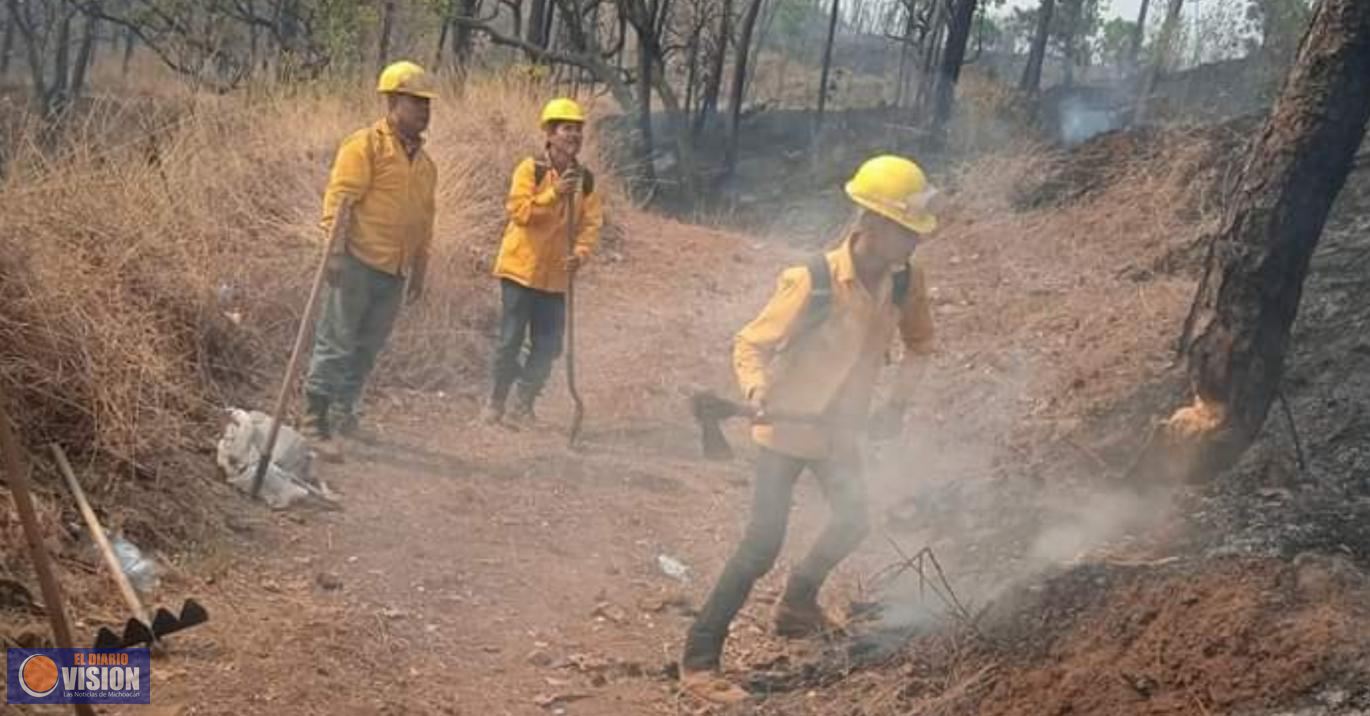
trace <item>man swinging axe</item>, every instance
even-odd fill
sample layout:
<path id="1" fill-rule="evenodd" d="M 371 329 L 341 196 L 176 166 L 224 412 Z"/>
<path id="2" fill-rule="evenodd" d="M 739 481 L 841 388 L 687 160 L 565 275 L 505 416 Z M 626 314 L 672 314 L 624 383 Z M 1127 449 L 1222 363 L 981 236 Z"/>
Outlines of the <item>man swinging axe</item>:
<path id="1" fill-rule="evenodd" d="M 544 155 L 525 159 L 515 169 L 506 205 L 508 221 L 494 270 L 500 284 L 502 309 L 493 363 L 493 389 L 479 419 L 486 424 L 504 424 L 506 403 L 511 390 L 517 387 L 516 401 L 508 423 L 531 427 L 535 421 L 534 404 L 545 385 L 555 361 L 562 353 L 566 322 L 566 296 L 571 276 L 589 259 L 603 224 L 602 202 L 591 173 L 576 160 L 582 147 L 585 116 L 580 106 L 572 99 L 560 98 L 547 102 L 540 116 L 545 140 Z M 569 229 L 575 228 L 574 247 L 569 249 L 567 237 Z M 526 359 L 521 359 L 525 341 L 530 345 Z M 571 216 L 566 203 L 571 202 Z"/>
<path id="2" fill-rule="evenodd" d="M 817 595 L 829 572 L 861 544 L 869 529 L 867 499 L 861 473 L 859 442 L 872 422 L 886 436 L 900 430 L 907 400 L 931 349 L 933 329 L 926 279 L 911 255 L 921 238 L 938 225 L 927 204 L 935 193 L 916 163 L 898 156 L 880 156 L 867 161 L 846 185 L 846 193 L 860 211 L 838 248 L 782 273 L 777 290 L 761 313 L 735 337 L 734 371 L 755 418 L 752 438 L 760 445 L 750 519 L 744 535 L 686 637 L 681 666 L 683 689 L 712 703 L 744 701 L 750 694 L 719 675 L 721 656 L 730 625 L 757 580 L 772 568 L 783 543 L 796 479 L 807 469 L 818 480 L 831 507 L 832 518 L 809 554 L 793 570 L 775 614 L 775 631 L 786 638 L 803 638 L 835 629 L 817 603 Z M 897 329 L 907 350 L 891 400 L 871 421 L 868 411 L 876 380 Z"/>
<path id="3" fill-rule="evenodd" d="M 336 154 L 324 200 L 323 225 L 328 232 L 335 221 L 350 221 L 337 213 L 345 198 L 351 201 L 350 229 L 345 241 L 336 244 L 326 266 L 329 288 L 318 325 L 305 388 L 306 412 L 302 430 L 320 456 L 327 459 L 341 457 L 331 438 L 336 432 L 346 436 L 356 435 L 359 425 L 359 399 L 365 382 L 388 339 L 403 301 L 415 302 L 422 296 L 435 215 L 436 166 L 423 149 L 423 134 L 429 125 L 430 101 L 437 96 L 432 76 L 412 62 L 397 62 L 385 68 L 379 78 L 378 90 L 387 100 L 387 116 L 346 138 Z"/>

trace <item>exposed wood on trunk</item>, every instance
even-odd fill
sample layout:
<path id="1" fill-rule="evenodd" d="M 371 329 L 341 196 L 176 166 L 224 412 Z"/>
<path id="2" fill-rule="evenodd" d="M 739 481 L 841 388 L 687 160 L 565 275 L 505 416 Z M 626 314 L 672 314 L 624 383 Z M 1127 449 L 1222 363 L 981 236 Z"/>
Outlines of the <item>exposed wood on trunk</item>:
<path id="1" fill-rule="evenodd" d="M 1348 175 L 1370 119 L 1370 4 L 1360 0 L 1321 0 L 1270 118 L 1249 152 L 1238 185 L 1211 246 L 1206 273 L 1186 323 L 1184 345 L 1194 396 L 1192 405 L 1177 412 L 1166 425 L 1163 437 L 1141 462 L 1144 477 L 1186 479 L 1213 477 L 1234 464 L 1259 433 L 1278 392 L 1306 274 L 1329 212 Z"/>

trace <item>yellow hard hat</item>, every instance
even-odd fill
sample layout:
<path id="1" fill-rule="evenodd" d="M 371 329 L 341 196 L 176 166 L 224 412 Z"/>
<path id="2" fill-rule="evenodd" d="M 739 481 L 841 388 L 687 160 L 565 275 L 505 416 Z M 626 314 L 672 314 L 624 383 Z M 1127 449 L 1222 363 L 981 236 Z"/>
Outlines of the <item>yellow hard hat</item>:
<path id="1" fill-rule="evenodd" d="M 433 78 L 420 66 L 410 61 L 398 61 L 387 66 L 382 72 L 378 82 L 377 91 L 381 93 L 405 94 L 426 99 L 434 99 L 438 96 Z"/>
<path id="2" fill-rule="evenodd" d="M 907 158 L 891 155 L 881 155 L 866 161 L 846 184 L 845 191 L 852 201 L 866 209 L 898 223 L 914 232 L 925 234 L 935 230 L 938 224 L 937 218 L 927 210 L 928 202 L 936 192 L 928 182 L 920 166 Z"/>
<path id="3" fill-rule="evenodd" d="M 579 104 L 570 98 L 558 98 L 550 101 L 544 106 L 541 115 L 540 124 L 545 127 L 550 122 L 571 122 L 582 123 L 586 121 L 584 113 Z"/>

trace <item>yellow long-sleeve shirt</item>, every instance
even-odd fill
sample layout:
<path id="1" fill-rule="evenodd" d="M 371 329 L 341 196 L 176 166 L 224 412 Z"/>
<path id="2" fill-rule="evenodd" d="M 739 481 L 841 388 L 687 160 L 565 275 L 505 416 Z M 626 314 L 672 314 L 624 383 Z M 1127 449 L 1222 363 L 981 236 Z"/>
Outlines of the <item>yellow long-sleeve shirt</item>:
<path id="1" fill-rule="evenodd" d="M 340 200 L 347 196 L 353 200 L 353 219 L 347 245 L 348 252 L 364 264 L 394 275 L 424 271 L 432 239 L 435 215 L 436 166 L 421 147 L 411 160 L 387 120 L 382 120 L 349 136 L 338 150 L 325 194 L 322 223 L 325 232 L 331 230 Z"/>
<path id="2" fill-rule="evenodd" d="M 571 251 L 568 238 L 566 198 L 557 195 L 555 188 L 558 178 L 558 172 L 549 166 L 539 182 L 537 175 L 537 160 L 530 158 L 520 163 L 514 171 L 506 206 L 509 219 L 495 266 L 494 274 L 533 289 L 557 293 L 565 292 L 569 283 L 564 261 Z M 575 196 L 576 232 L 574 252 L 582 261 L 587 260 L 598 241 L 603 221 L 601 191 L 580 192 Z"/>
<path id="3" fill-rule="evenodd" d="M 868 291 L 855 272 L 849 240 L 826 255 L 832 278 L 831 297 L 826 320 L 798 336 L 813 287 L 807 267 L 790 268 L 782 273 L 777 290 L 761 313 L 737 334 L 734 345 L 734 370 L 742 391 L 749 399 L 761 394 L 768 413 L 823 417 L 825 425 L 780 422 L 754 426 L 754 441 L 773 450 L 805 459 L 824 459 L 847 443 L 854 443 L 866 424 L 875 383 L 897 327 L 908 355 L 922 356 L 932 352 L 933 324 L 926 278 L 920 264 L 912 262 L 908 293 L 901 306 L 895 306 L 891 298 L 893 283 L 891 275 L 884 276 L 875 292 Z"/>

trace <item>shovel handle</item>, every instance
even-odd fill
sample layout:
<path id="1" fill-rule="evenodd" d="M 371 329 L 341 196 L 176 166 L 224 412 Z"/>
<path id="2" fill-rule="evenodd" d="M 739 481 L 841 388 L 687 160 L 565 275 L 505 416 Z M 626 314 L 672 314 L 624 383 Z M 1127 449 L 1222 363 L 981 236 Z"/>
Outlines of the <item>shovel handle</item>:
<path id="1" fill-rule="evenodd" d="M 150 621 L 142 603 L 120 563 L 104 531 L 72 469 L 65 453 L 61 447 L 54 443 L 50 447 L 60 471 L 77 504 L 84 521 L 125 601 L 135 618 L 150 626 Z"/>
<path id="2" fill-rule="evenodd" d="M 23 530 L 27 539 L 45 604 L 45 608 L 57 646 L 63 648 L 70 648 L 74 646 L 67 618 L 65 603 L 42 538 L 28 485 L 27 470 L 16 434 L 8 415 L 5 411 L 3 396 L 0 394 L 0 450 L 3 454 L 5 472 Z M 87 704 L 74 704 L 73 709 L 77 716 L 96 716 L 93 707 Z"/>
<path id="3" fill-rule="evenodd" d="M 267 438 L 252 480 L 251 494 L 254 498 L 258 496 L 271 462 L 283 417 L 298 366 L 306 344 L 315 311 L 327 273 L 328 264 L 336 246 L 347 229 L 351 219 L 352 199 L 344 197 L 340 200 L 317 268 L 292 350 L 273 411 L 272 419 Z"/>
<path id="4" fill-rule="evenodd" d="M 575 368 L 575 272 L 568 272 L 565 305 L 566 316 L 565 323 L 565 354 L 567 387 L 573 402 L 573 410 L 572 421 L 568 431 L 568 447 L 574 448 L 580 434 L 584 416 L 584 404 L 577 387 Z M 568 257 L 574 255 L 576 239 L 575 193 L 571 193 L 567 198 L 567 229 Z"/>

